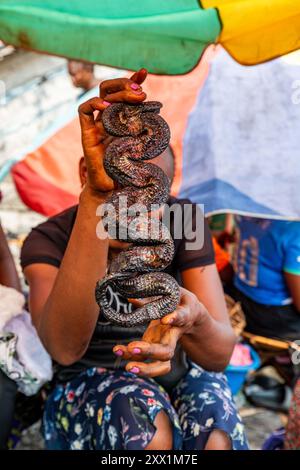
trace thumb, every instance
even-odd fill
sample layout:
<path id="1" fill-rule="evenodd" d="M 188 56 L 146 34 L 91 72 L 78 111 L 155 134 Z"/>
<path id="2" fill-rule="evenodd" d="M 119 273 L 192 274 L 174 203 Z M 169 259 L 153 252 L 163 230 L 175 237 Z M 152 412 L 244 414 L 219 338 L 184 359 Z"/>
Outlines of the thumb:
<path id="1" fill-rule="evenodd" d="M 145 80 L 147 76 L 148 72 L 147 69 L 143 68 L 141 68 L 141 69 L 133 74 L 130 79 L 138 84 L 142 84 Z"/>
<path id="2" fill-rule="evenodd" d="M 137 308 L 141 307 L 147 303 L 146 300 L 147 299 L 140 299 L 128 298 L 127 300 Z"/>
<path id="3" fill-rule="evenodd" d="M 160 298 L 159 296 L 154 296 L 156 297 L 138 298 L 140 299 L 132 298 L 128 298 L 127 300 L 137 308 L 142 307 L 147 304 L 156 300 Z"/>

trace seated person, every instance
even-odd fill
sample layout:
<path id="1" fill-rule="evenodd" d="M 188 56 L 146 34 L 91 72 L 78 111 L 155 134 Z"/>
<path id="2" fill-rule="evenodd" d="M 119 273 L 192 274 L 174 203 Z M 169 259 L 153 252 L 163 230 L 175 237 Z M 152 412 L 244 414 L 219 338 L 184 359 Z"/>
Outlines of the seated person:
<path id="1" fill-rule="evenodd" d="M 247 321 L 247 331 L 262 336 L 287 340 L 300 339 L 300 222 L 290 222 L 239 216 L 236 218 L 237 244 L 234 262 L 235 276 L 234 283 L 235 287 L 234 298 L 241 302 Z"/>
<path id="2" fill-rule="evenodd" d="M 125 328 L 111 324 L 104 318 L 95 301 L 95 286 L 97 281 L 104 277 L 109 263 L 127 244 L 106 238 L 97 238 L 96 231 L 101 223 L 95 209 L 104 204 L 115 184 L 104 171 L 103 158 L 107 141 L 101 121 L 101 112 L 112 102 L 140 103 L 146 98 L 141 86 L 147 72 L 143 69 L 130 78 L 105 81 L 100 86 L 100 98 L 93 98 L 81 105 L 79 110 L 84 156 L 80 162 L 80 175 L 83 188 L 78 205 L 67 210 L 35 228 L 27 238 L 22 249 L 21 262 L 30 290 L 30 309 L 34 324 L 46 348 L 56 363 L 56 386 L 46 403 L 43 422 L 45 440 L 47 449 L 160 449 L 247 449 L 247 440 L 223 372 L 229 361 L 236 341 L 227 314 L 223 291 L 215 264 L 211 238 L 206 224 L 204 246 L 200 249 L 187 251 L 185 238 L 175 240 L 175 257 L 167 272 L 182 281 L 181 303 L 176 311 L 143 327 Z M 111 299 L 116 309 L 123 313 L 131 310 L 132 304 L 112 290 Z M 154 160 L 171 178 L 173 165 L 170 151 Z M 117 358 L 126 360 L 119 368 Z M 170 197 L 180 205 L 184 202 Z"/>
<path id="3" fill-rule="evenodd" d="M 77 88 L 82 88 L 86 92 L 97 86 L 99 82 L 94 75 L 94 65 L 90 63 L 80 62 L 82 61 L 68 60 L 68 71 L 72 81 L 73 85 Z"/>
<path id="4" fill-rule="evenodd" d="M 15 383 L 3 373 L 0 368 L 0 445 L 0 449 L 5 449 L 10 432 L 14 413 L 15 399 L 17 391 L 17 387 Z M 21 289 L 17 272 L 12 255 L 11 255 L 5 235 L 0 223 L 0 284 L 7 287 L 13 288 L 20 291 Z M 0 316 L 1 314 L 1 303 L 0 305 Z"/>

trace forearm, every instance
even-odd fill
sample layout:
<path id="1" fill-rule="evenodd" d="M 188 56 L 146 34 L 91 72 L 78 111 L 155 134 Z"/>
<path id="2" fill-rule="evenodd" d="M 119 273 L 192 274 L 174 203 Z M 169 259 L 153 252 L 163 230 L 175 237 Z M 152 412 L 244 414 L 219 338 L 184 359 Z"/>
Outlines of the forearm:
<path id="1" fill-rule="evenodd" d="M 236 341 L 235 336 L 230 326 L 217 321 L 211 317 L 206 310 L 202 313 L 199 321 L 189 333 L 182 336 L 180 343 L 190 359 L 197 364 L 207 370 L 220 371 L 224 370 L 228 364 Z"/>
<path id="2" fill-rule="evenodd" d="M 79 206 L 76 219 L 68 245 L 52 290 L 48 298 L 40 318 L 38 329 L 41 338 L 52 357 L 59 362 L 68 364 L 76 361 L 84 354 L 93 333 L 99 313 L 99 309 L 96 303 L 94 293 L 96 282 L 105 275 L 107 266 L 108 242 L 107 238 L 99 239 L 96 234 L 96 229 L 99 219 L 96 215 L 96 210 L 100 202 L 97 198 L 86 198 L 83 193 Z"/>
<path id="3" fill-rule="evenodd" d="M 12 257 L 10 253 L 5 256 L 6 257 L 2 256 L 0 259 L 0 284 L 4 285 L 5 286 L 13 288 L 19 291 L 21 291 L 21 287 L 20 282 L 14 262 Z"/>
<path id="4" fill-rule="evenodd" d="M 8 246 L 8 245 L 2 228 L 0 224 L 0 284 L 10 287 L 14 288 L 20 291 L 21 290 L 19 277 L 18 276 L 14 261 Z"/>

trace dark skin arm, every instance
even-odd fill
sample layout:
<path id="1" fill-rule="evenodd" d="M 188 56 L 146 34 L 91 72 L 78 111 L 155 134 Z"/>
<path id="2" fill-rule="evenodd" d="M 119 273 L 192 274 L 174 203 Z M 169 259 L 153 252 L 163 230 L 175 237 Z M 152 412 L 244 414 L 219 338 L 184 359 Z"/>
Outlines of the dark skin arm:
<path id="1" fill-rule="evenodd" d="M 291 273 L 284 272 L 285 278 L 289 291 L 290 291 L 294 306 L 298 311 L 300 315 L 300 275 L 291 274 Z"/>
<path id="2" fill-rule="evenodd" d="M 20 281 L 17 272 L 14 261 L 12 256 L 4 233 L 1 224 L 0 226 L 0 284 L 5 286 L 14 288 L 19 291 L 21 291 Z"/>

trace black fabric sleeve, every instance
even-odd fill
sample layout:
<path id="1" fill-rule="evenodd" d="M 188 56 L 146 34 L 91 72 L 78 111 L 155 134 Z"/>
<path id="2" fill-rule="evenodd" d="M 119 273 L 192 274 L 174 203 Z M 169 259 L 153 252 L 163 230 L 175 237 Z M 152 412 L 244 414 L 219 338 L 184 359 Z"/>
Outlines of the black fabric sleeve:
<path id="1" fill-rule="evenodd" d="M 59 268 L 63 254 L 60 246 L 55 243 L 53 239 L 37 229 L 33 229 L 24 242 L 21 252 L 21 266 L 23 270 L 29 265 L 37 263 L 43 263 L 52 265 Z"/>
<path id="2" fill-rule="evenodd" d="M 77 206 L 75 206 L 49 219 L 45 222 L 34 228 L 25 240 L 21 252 L 21 263 L 22 269 L 31 264 L 38 263 L 43 263 L 52 265 L 59 268 L 67 246 L 75 219 L 77 210 Z"/>

